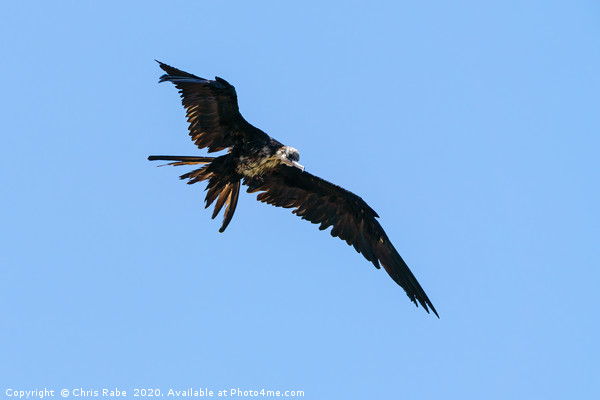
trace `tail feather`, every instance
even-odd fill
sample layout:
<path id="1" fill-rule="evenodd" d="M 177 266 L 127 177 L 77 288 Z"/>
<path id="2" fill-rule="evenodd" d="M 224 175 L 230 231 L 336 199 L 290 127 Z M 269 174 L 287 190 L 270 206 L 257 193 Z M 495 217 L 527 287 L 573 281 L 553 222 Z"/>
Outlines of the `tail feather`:
<path id="1" fill-rule="evenodd" d="M 214 210 L 212 216 L 213 220 L 218 215 L 222 208 L 229 199 L 231 195 L 232 184 L 228 183 L 227 182 L 224 189 L 220 191 L 218 198 L 215 204 Z"/>
<path id="2" fill-rule="evenodd" d="M 240 186 L 239 178 L 234 178 L 223 172 L 222 163 L 217 162 L 213 164 L 215 157 L 166 156 L 160 155 L 158 156 L 149 156 L 147 160 L 154 161 L 158 160 L 165 161 L 174 161 L 164 165 L 202 165 L 202 167 L 181 175 L 179 179 L 188 179 L 188 184 L 192 184 L 203 181 L 208 180 L 208 184 L 206 190 L 208 191 L 205 199 L 206 209 L 216 200 L 214 211 L 212 216 L 213 220 L 225 206 L 224 220 L 219 232 L 224 232 L 231 220 L 235 211 L 238 201 Z"/>
<path id="3" fill-rule="evenodd" d="M 232 184 L 233 186 L 230 197 L 224 214 L 224 218 L 222 226 L 219 230 L 220 233 L 223 233 L 229 224 L 234 214 L 237 204 L 239 195 L 240 187 L 240 181 L 238 180 Z"/>
<path id="4" fill-rule="evenodd" d="M 176 161 L 171 163 L 170 163 L 164 165 L 185 165 L 206 164 L 212 162 L 216 157 L 207 157 L 185 156 L 171 156 L 159 155 L 157 156 L 149 156 L 148 159 L 150 161 L 158 161 L 156 160 L 165 161 Z"/>

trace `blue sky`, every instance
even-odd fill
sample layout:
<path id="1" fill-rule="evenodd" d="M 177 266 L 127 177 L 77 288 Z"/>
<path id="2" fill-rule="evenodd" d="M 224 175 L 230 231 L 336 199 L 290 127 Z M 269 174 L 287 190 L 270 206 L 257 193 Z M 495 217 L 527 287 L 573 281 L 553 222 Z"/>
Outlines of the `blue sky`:
<path id="1" fill-rule="evenodd" d="M 420 399 L 595 398 L 599 391 L 599 273 L 600 7 L 593 1 L 411 2 L 74 2 L 12 2 L 4 5 L 0 25 L 3 82 L 0 125 L 3 139 L 0 262 L 0 397 L 8 390 L 117 387 L 130 392 L 135 388 L 181 388 L 303 390 L 307 399 Z M 383 271 L 377 270 L 349 247 L 284 210 L 266 206 L 244 192 L 233 220 L 224 235 L 203 205 L 203 185 L 188 186 L 176 179 L 186 168 L 157 168 L 145 158 L 151 154 L 202 155 L 188 138 L 184 113 L 173 85 L 156 83 L 161 73 L 153 58 L 204 77 L 222 76 L 236 86 L 243 116 L 285 144 L 298 148 L 307 170 L 359 194 L 380 214 L 382 225 L 436 306 L 441 320 L 416 308 Z"/>

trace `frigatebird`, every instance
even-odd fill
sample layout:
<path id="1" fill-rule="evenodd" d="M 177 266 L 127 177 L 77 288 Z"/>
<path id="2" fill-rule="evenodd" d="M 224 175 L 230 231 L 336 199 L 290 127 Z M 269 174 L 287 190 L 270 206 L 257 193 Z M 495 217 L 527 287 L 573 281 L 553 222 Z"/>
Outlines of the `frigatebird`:
<path id="1" fill-rule="evenodd" d="M 246 121 L 239 112 L 236 89 L 224 79 L 217 77 L 213 80 L 204 79 L 157 61 L 166 74 L 160 77 L 159 82 L 172 82 L 179 91 L 189 124 L 189 134 L 196 145 L 201 149 L 207 148 L 209 153 L 227 150 L 226 154 L 216 157 L 190 156 L 149 156 L 149 160 L 173 161 L 166 165 L 198 165 L 202 167 L 179 176 L 190 184 L 207 180 L 206 209 L 216 201 L 212 218 L 214 219 L 225 205 L 224 219 L 219 232 L 224 232 L 231 220 L 236 208 L 241 184 L 248 186 L 247 193 L 262 192 L 256 197 L 259 201 L 279 207 L 292 208 L 294 214 L 319 226 L 320 231 L 332 227 L 330 234 L 343 240 L 352 246 L 377 268 L 382 265 L 393 280 L 404 289 L 409 298 L 417 305 L 421 304 L 429 314 L 429 308 L 440 318 L 433 305 L 409 268 L 394 247 L 378 221 L 379 216 L 362 198 L 343 188 L 309 173 L 299 163 L 299 153 L 295 148 L 283 145 Z"/>

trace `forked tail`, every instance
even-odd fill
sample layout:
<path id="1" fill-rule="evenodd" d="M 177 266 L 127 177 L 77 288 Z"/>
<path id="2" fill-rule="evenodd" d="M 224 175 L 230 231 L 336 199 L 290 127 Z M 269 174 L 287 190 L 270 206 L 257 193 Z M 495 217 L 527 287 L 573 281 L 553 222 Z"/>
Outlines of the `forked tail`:
<path id="1" fill-rule="evenodd" d="M 169 156 L 158 155 L 160 156 L 149 156 L 147 160 L 154 161 L 174 161 L 164 165 L 193 165 L 204 164 L 201 168 L 189 172 L 180 176 L 180 179 L 188 179 L 188 184 L 192 184 L 201 181 L 208 180 L 207 193 L 205 200 L 207 209 L 216 200 L 215 208 L 212 217 L 214 219 L 225 205 L 224 220 L 219 232 L 223 232 L 231 221 L 237 205 L 239 195 L 240 183 L 240 178 L 229 173 L 224 165 L 222 157 Z"/>
<path id="2" fill-rule="evenodd" d="M 159 160 L 164 161 L 176 161 L 165 165 L 183 165 L 204 164 L 212 162 L 216 157 L 207 157 L 185 156 L 171 156 L 159 155 L 157 156 L 149 156 L 148 159 L 150 161 L 155 161 Z"/>

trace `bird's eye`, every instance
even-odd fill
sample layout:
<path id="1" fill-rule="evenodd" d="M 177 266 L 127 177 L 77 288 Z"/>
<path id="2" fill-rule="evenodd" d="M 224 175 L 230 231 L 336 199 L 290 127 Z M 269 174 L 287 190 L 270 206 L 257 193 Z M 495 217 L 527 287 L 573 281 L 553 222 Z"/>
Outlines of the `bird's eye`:
<path id="1" fill-rule="evenodd" d="M 299 153 L 296 151 L 291 151 L 288 155 L 288 159 L 292 161 L 299 161 Z"/>

